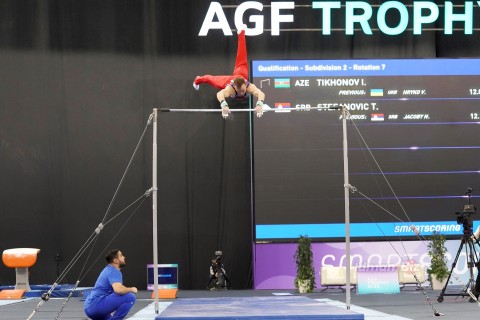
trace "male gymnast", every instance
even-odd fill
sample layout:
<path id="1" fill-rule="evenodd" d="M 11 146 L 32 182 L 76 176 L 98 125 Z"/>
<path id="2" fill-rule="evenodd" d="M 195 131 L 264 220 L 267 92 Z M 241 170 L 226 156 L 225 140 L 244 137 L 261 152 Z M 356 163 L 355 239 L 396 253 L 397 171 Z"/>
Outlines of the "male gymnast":
<path id="1" fill-rule="evenodd" d="M 197 90 L 199 90 L 199 84 L 206 83 L 220 90 L 216 95 L 222 109 L 222 114 L 223 118 L 227 118 L 230 112 L 226 98 L 233 98 L 240 99 L 247 98 L 249 93 L 250 94 L 257 98 L 255 110 L 257 117 L 261 117 L 263 114 L 263 102 L 265 98 L 265 94 L 252 83 L 248 82 L 248 66 L 246 45 L 245 30 L 246 26 L 244 25 L 238 32 L 238 43 L 236 60 L 234 69 L 232 75 L 211 75 L 197 76 L 193 83 L 193 87 Z"/>
<path id="2" fill-rule="evenodd" d="M 136 299 L 135 295 L 138 291 L 136 287 L 127 287 L 123 285 L 121 269 L 126 265 L 125 258 L 120 250 L 114 249 L 107 253 L 106 258 L 108 264 L 100 274 L 92 291 L 85 300 L 84 307 L 85 314 L 90 318 L 94 320 L 102 320 L 107 319 L 111 320 L 118 319 L 124 319 L 134 304 Z"/>

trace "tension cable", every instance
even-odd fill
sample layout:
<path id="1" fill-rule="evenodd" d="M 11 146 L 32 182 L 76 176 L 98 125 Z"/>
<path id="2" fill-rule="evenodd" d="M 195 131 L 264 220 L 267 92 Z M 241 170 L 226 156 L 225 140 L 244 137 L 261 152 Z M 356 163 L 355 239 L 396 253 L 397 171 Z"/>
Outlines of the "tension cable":
<path id="1" fill-rule="evenodd" d="M 131 157 L 106 211 L 102 220 L 74 256 L 61 274 L 57 278 L 50 288 L 46 293 L 42 294 L 41 299 L 27 319 L 30 320 L 45 302 L 48 301 L 52 293 L 58 285 L 58 284 L 66 275 L 90 246 L 97 241 L 99 235 L 105 226 L 116 218 L 122 213 L 141 199 L 144 198 L 142 202 L 137 207 L 133 213 L 127 220 L 120 230 L 123 228 L 144 201 L 146 197 L 150 196 L 152 189 L 147 190 L 144 194 L 117 214 L 112 218 L 106 222 L 105 221 L 111 209 L 120 189 L 129 170 L 135 156 L 143 140 L 148 127 L 152 122 L 154 114 L 152 113 L 149 117 L 146 125 L 142 133 Z M 81 280 L 77 280 L 72 290 L 56 316 L 55 319 L 57 319 L 69 300 L 71 296 L 78 286 Z M 82 268 L 81 273 L 83 273 L 95 245 L 93 245 L 90 250 L 89 254 Z M 119 234 L 119 231 L 112 240 Z M 87 272 L 92 268 L 90 267 Z"/>
<path id="2" fill-rule="evenodd" d="M 411 222 L 411 220 L 397 195 L 392 186 L 388 180 L 382 169 L 360 131 L 352 119 L 349 117 L 351 123 L 354 127 L 357 133 L 369 154 L 371 158 L 380 172 L 384 180 L 387 184 L 394 197 L 408 221 Z M 363 197 L 396 219 L 400 222 L 404 222 L 404 221 L 369 197 L 364 194 L 355 187 L 351 185 L 348 185 L 349 190 L 353 193 L 357 192 Z M 440 313 L 435 309 L 431 300 L 422 286 L 414 270 L 412 268 L 410 271 L 416 281 L 418 286 L 432 310 L 434 316 L 443 316 L 444 314 Z M 413 225 L 409 227 L 421 241 L 426 238 L 421 236 L 419 230 Z M 399 236 L 399 240 L 402 247 L 408 260 L 410 260 L 409 255 L 405 247 L 401 238 Z M 402 262 L 406 262 L 399 253 L 392 243 L 388 240 L 390 245 L 400 258 Z M 370 213 L 368 213 L 371 218 L 377 226 L 385 238 L 386 236 L 378 224 Z M 348 115 L 350 114 L 347 109 Z"/>

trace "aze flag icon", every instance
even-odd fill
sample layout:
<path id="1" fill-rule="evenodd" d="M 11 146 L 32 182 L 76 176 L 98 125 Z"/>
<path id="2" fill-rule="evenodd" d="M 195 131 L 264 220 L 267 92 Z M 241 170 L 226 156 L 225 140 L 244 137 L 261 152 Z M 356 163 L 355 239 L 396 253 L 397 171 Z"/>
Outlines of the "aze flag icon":
<path id="1" fill-rule="evenodd" d="M 274 81 L 274 88 L 290 88 L 290 78 L 275 78 Z"/>
<path id="2" fill-rule="evenodd" d="M 274 104 L 275 112 L 290 112 L 292 111 L 288 109 L 291 108 L 291 103 L 287 102 L 281 102 L 279 103 L 277 102 Z M 287 110 L 283 109 L 286 108 L 287 108 Z"/>
<path id="3" fill-rule="evenodd" d="M 384 121 L 384 114 L 371 114 L 371 121 Z"/>
<path id="4" fill-rule="evenodd" d="M 383 89 L 371 89 L 370 91 L 370 95 L 374 97 L 380 97 L 384 95 L 383 93 Z"/>

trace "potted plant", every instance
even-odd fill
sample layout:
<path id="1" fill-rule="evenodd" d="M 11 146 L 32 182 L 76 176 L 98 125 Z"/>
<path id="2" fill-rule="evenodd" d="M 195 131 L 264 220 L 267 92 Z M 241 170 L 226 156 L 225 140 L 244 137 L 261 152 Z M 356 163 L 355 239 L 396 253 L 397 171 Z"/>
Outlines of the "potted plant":
<path id="1" fill-rule="evenodd" d="M 446 255 L 447 250 L 445 246 L 446 238 L 441 234 L 434 232 L 432 236 L 428 245 L 428 255 L 431 260 L 431 264 L 427 271 L 429 280 L 432 286 L 432 290 L 440 290 L 444 287 L 447 280 L 449 274 L 449 270 L 447 266 L 447 262 Z"/>
<path id="2" fill-rule="evenodd" d="M 297 272 L 295 280 L 295 286 L 300 293 L 308 293 L 313 291 L 316 286 L 315 279 L 315 272 L 313 264 L 313 253 L 311 245 L 311 239 L 306 235 L 300 237 L 298 241 L 297 248 L 294 256 L 296 264 L 296 268 Z"/>

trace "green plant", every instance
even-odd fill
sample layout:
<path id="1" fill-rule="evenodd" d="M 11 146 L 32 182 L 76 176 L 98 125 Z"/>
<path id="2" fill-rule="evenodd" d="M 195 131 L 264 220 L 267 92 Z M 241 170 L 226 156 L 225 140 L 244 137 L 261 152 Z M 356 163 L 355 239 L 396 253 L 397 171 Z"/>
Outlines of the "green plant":
<path id="1" fill-rule="evenodd" d="M 313 264 L 313 253 L 311 245 L 311 239 L 306 235 L 300 237 L 298 241 L 297 248 L 294 256 L 296 264 L 296 268 L 297 272 L 295 280 L 295 287 L 299 290 L 299 282 L 308 280 L 306 292 L 312 292 L 316 286 L 315 279 L 315 272 Z"/>
<path id="2" fill-rule="evenodd" d="M 448 277 L 449 271 L 447 264 L 446 254 L 447 250 L 445 246 L 446 238 L 441 234 L 434 232 L 430 239 L 428 246 L 428 255 L 431 260 L 431 264 L 427 271 L 429 280 L 431 281 L 431 276 L 434 274 L 438 281 L 442 282 L 446 278 Z"/>

